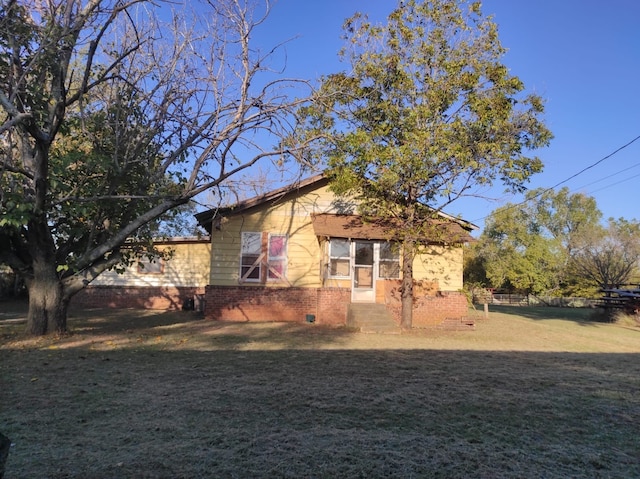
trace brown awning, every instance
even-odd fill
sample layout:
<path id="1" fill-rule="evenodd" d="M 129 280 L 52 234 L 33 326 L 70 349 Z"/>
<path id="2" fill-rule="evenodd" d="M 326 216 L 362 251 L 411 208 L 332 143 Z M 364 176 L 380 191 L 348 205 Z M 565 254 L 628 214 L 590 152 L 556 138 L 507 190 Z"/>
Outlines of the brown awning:
<path id="1" fill-rule="evenodd" d="M 392 237 L 391 233 L 380 226 L 373 223 L 364 223 L 360 216 L 354 215 L 316 214 L 311 216 L 315 233 L 318 236 L 360 239 L 375 239 L 388 240 Z"/>
<path id="2" fill-rule="evenodd" d="M 314 231 L 317 236 L 356 239 L 385 240 L 392 240 L 394 236 L 393 229 L 380 223 L 370 222 L 364 222 L 360 216 L 356 215 L 314 214 L 312 220 Z M 432 237 L 424 239 L 430 243 L 461 243 L 472 241 L 472 237 L 462 226 L 455 222 L 430 220 L 434 228 Z"/>

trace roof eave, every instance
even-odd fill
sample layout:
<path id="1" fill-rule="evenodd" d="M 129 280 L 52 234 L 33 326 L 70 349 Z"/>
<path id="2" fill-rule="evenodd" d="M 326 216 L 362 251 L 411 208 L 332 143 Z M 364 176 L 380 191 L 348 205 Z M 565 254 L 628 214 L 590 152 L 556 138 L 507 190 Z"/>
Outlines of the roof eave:
<path id="1" fill-rule="evenodd" d="M 329 181 L 324 172 L 313 176 L 288 185 L 258 196 L 241 201 L 234 205 L 219 208 L 215 208 L 196 214 L 195 217 L 199 224 L 211 233 L 213 220 L 217 217 L 220 218 L 239 214 L 253 208 L 268 202 L 279 199 L 304 188 Z"/>

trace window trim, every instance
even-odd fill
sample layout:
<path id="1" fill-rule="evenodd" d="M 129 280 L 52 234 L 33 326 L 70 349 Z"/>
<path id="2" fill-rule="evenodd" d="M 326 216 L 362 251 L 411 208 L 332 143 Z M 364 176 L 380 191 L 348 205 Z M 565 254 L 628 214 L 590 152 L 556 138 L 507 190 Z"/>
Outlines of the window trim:
<path id="1" fill-rule="evenodd" d="M 264 258 L 264 254 L 262 250 L 262 232 L 249 231 L 245 232 L 241 232 L 240 257 L 239 266 L 239 283 L 261 283 L 263 274 L 262 263 Z M 260 247 L 257 253 L 257 259 L 250 265 L 245 265 L 243 259 L 245 256 L 244 251 L 245 241 L 245 237 L 249 237 L 251 235 L 259 235 L 260 241 L 259 243 Z M 248 275 L 252 273 L 257 267 L 258 271 L 258 278 L 249 278 Z M 243 273 L 244 268 L 248 268 L 244 274 Z M 255 253 L 251 253 L 251 256 L 255 256 Z"/>
<path id="2" fill-rule="evenodd" d="M 326 255 L 327 261 L 325 265 L 325 278 L 335 280 L 352 280 L 355 257 L 354 245 L 356 241 L 366 241 L 364 240 L 349 239 L 340 237 L 329 237 L 327 243 L 326 248 Z M 384 280 L 396 280 L 401 278 L 401 255 L 399 250 L 393 251 L 394 246 L 394 241 L 374 240 L 367 240 L 373 243 L 374 247 L 374 274 L 375 279 Z M 339 260 L 348 261 L 348 275 L 332 275 L 332 263 Z M 332 245 L 336 242 L 344 242 L 349 254 L 341 257 L 332 255 Z M 390 265 L 395 263 L 397 275 L 391 276 L 384 276 L 380 273 L 385 269 L 385 265 Z M 392 252 L 393 258 L 383 258 L 383 251 L 387 244 Z"/>
<path id="3" fill-rule="evenodd" d="M 289 236 L 285 233 L 269 233 L 268 235 L 266 247 L 266 281 L 274 283 L 287 282 Z M 276 237 L 284 238 L 284 256 L 271 256 L 271 240 Z M 282 273 L 279 272 L 272 267 L 272 262 L 282 262 Z M 275 273 L 276 277 L 271 277 L 271 273 Z"/>
<path id="4" fill-rule="evenodd" d="M 287 283 L 289 235 L 286 233 L 272 233 L 252 231 L 243 231 L 241 234 L 239 268 L 239 277 L 238 282 L 242 284 L 245 283 L 262 284 L 271 283 Z M 283 256 L 270 256 L 271 244 L 272 238 L 279 238 L 283 238 L 284 244 Z M 250 246 L 248 243 L 250 235 L 254 235 L 252 240 L 254 251 L 244 251 L 245 246 Z M 248 256 L 257 257 L 250 266 L 248 260 L 245 265 L 243 259 Z M 282 272 L 278 272 L 275 267 L 276 263 L 282 265 Z M 259 250 L 257 248 L 259 237 Z"/>
<path id="5" fill-rule="evenodd" d="M 392 242 L 387 241 L 385 242 L 379 242 L 378 251 L 378 268 L 377 277 L 383 280 L 400 279 L 401 276 L 400 271 L 400 253 L 399 249 L 395 254 L 397 255 L 397 258 L 388 259 L 382 257 L 382 253 L 383 245 L 388 245 L 393 248 Z M 390 264 L 392 263 L 398 263 L 397 272 L 398 272 L 397 276 L 382 276 L 381 271 L 381 266 L 384 264 Z M 393 251 L 393 249 L 390 250 Z"/>
<path id="6" fill-rule="evenodd" d="M 334 237 L 330 237 L 328 244 L 328 278 L 333 279 L 351 279 L 352 273 L 351 271 L 353 258 L 352 257 L 352 242 L 350 239 Z M 348 275 L 332 275 L 332 261 L 335 260 L 345 260 L 345 258 L 348 262 Z M 346 243 L 347 247 L 347 256 L 332 256 L 332 243 L 336 241 L 342 241 Z"/>
<path id="7" fill-rule="evenodd" d="M 165 260 L 161 257 L 156 257 L 153 261 L 146 257 L 142 257 L 137 262 L 137 273 L 143 275 L 163 275 L 165 272 Z"/>

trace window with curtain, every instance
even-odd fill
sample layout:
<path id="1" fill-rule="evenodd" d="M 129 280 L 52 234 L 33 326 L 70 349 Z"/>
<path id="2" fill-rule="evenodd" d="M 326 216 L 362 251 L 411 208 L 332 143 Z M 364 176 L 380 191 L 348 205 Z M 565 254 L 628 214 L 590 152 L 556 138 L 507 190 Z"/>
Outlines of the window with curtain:
<path id="1" fill-rule="evenodd" d="M 241 243 L 241 262 L 240 267 L 241 277 L 240 282 L 254 282 L 258 283 L 286 281 L 287 251 L 288 236 L 285 234 L 270 234 L 259 232 L 243 232 Z"/>
<path id="2" fill-rule="evenodd" d="M 267 279 L 270 281 L 283 281 L 286 277 L 287 253 L 287 234 L 270 234 L 268 240 L 268 255 L 267 262 L 268 266 Z"/>

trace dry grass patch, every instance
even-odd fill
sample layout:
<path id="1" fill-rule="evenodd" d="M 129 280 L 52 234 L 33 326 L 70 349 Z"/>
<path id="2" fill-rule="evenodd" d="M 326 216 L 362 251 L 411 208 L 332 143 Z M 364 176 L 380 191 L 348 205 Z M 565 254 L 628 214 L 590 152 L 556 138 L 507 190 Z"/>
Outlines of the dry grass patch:
<path id="1" fill-rule="evenodd" d="M 204 321 L 189 313 L 91 312 L 72 316 L 72 336 L 34 341 L 20 335 L 20 322 L 0 321 L 0 429 L 15 441 L 7 466 L 7 478 L 387 477 L 640 477 L 638 438 L 640 419 L 640 331 L 609 324 L 593 324 L 532 309 L 492 312 L 490 320 L 479 320 L 477 332 L 417 332 L 406 335 L 369 335 L 302 324 L 229 324 Z"/>
<path id="2" fill-rule="evenodd" d="M 640 315 L 636 314 L 630 314 L 620 311 L 619 311 L 614 314 L 613 318 L 613 322 L 617 324 L 625 327 L 634 328 L 640 328 Z"/>

